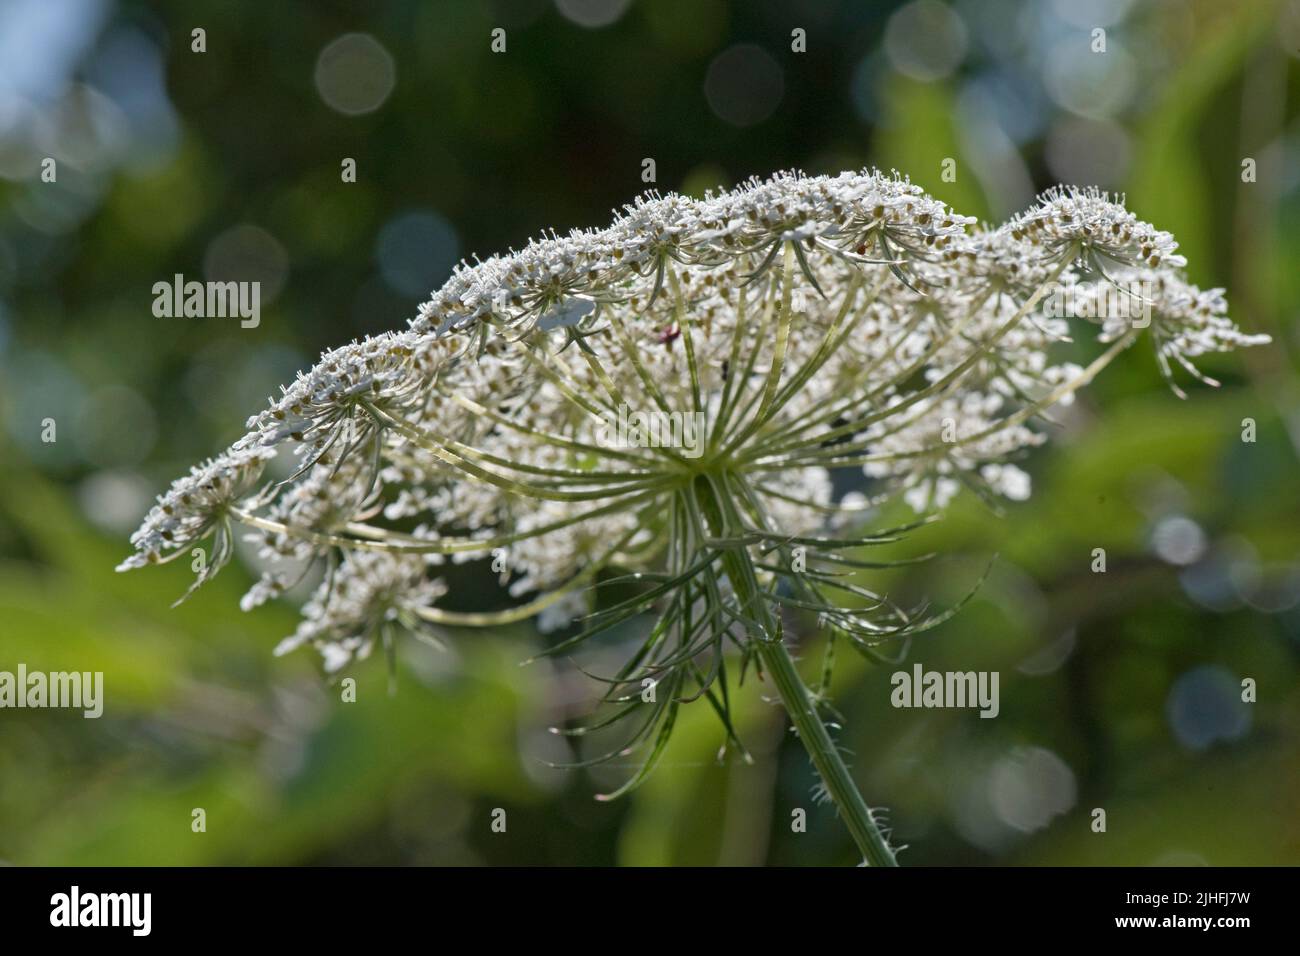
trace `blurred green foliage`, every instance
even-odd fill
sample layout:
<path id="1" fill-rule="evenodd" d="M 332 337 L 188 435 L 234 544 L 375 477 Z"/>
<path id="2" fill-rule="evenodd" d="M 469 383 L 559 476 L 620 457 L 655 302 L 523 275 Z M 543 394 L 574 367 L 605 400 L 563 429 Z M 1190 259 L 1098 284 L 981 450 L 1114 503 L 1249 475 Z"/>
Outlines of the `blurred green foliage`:
<path id="1" fill-rule="evenodd" d="M 161 485 L 235 436 L 244 417 L 323 347 L 405 322 L 419 301 L 387 282 L 379 236 L 411 210 L 451 225 L 456 258 L 518 245 L 542 229 L 596 224 L 643 188 L 641 159 L 655 158 L 660 186 L 695 192 L 796 165 L 815 173 L 871 163 L 897 168 L 966 214 L 1004 216 L 1006 194 L 968 171 L 1001 163 L 972 132 L 971 77 L 1009 75 L 1032 87 L 1047 33 L 993 44 L 1013 17 L 1005 3 L 959 3 L 969 54 L 960 69 L 928 81 L 892 69 L 887 42 L 897 3 L 639 0 L 610 27 L 584 30 L 545 2 L 202 3 L 77 6 L 88 35 L 69 76 L 119 90 L 92 66 L 129 39 L 156 51 L 168 105 L 154 114 L 124 105 L 126 139 L 107 160 L 63 166 L 80 212 L 57 229 L 37 199 L 39 143 L 0 129 L 0 419 L 0 669 L 103 670 L 108 706 L 99 721 L 68 711 L 0 711 L 0 859 L 22 864 L 195 863 L 852 864 L 854 851 L 829 806 L 813 801 L 811 768 L 754 675 L 733 696 L 754 766 L 717 761 L 723 734 L 707 707 L 686 708 L 665 763 L 634 796 L 611 805 L 591 800 L 628 769 L 555 770 L 575 757 L 546 727 L 582 712 L 599 691 L 567 662 L 518 667 L 544 640 L 528 628 L 458 635 L 447 653 L 404 647 L 392 696 L 380 661 L 357 670 L 357 703 L 346 703 L 306 655 L 270 656 L 296 619 L 289 605 L 238 612 L 248 573 L 235 566 L 174 611 L 188 568 L 114 575 L 142 500 L 113 519 L 105 494 Z M 1265 1 L 1226 9 L 1201 1 L 1134 4 L 1109 32 L 1136 57 L 1166 58 L 1110 119 L 1128 145 L 1119 180 L 1136 212 L 1179 236 L 1197 282 L 1226 286 L 1239 324 L 1274 335 L 1275 346 L 1210 364 L 1226 386 L 1179 401 L 1161 383 L 1145 346 L 1128 352 L 1061 421 L 1059 440 L 1030 460 L 1036 494 L 1000 516 L 965 498 L 948 519 L 876 554 L 942 553 L 940 560 L 871 577 L 897 595 L 951 605 L 968 593 L 996 553 L 990 576 L 961 615 L 914 644 L 906 665 L 1001 672 L 1002 715 L 892 709 L 890 671 L 839 649 L 836 700 L 845 717 L 841 738 L 868 800 L 887 807 L 906 864 L 1300 863 L 1300 401 L 1295 356 L 1300 230 L 1300 80 L 1286 6 Z M 244 222 L 273 235 L 289 264 L 284 288 L 255 331 L 153 318 L 150 286 L 176 272 L 198 273 L 215 237 Z M 358 117 L 330 111 L 312 84 L 318 52 L 341 33 L 369 31 L 394 56 L 397 84 L 380 109 Z M 763 46 L 784 71 L 783 95 L 767 120 L 740 129 L 718 119 L 702 90 L 712 58 L 738 41 Z M 1016 162 L 1039 188 L 1057 179 L 1047 142 L 1068 111 L 1044 100 L 1038 128 L 1015 142 Z M 1188 568 L 1162 561 L 1151 545 L 1161 520 L 1187 517 L 1204 535 L 1204 554 Z M 1053 20 L 1063 4 L 1043 3 L 1020 15 L 1087 46 L 1088 29 Z M 459 570 L 451 596 L 460 605 L 490 600 L 487 574 Z M 1222 695 L 1246 676 L 1258 681 L 1258 703 L 1236 706 Z M 810 621 L 799 652 L 811 674 L 824 648 Z M 1212 731 L 1202 746 L 1180 731 L 1184 705 Z M 809 53 L 789 53 L 790 27 L 807 28 Z M 357 159 L 358 183 L 340 183 L 340 158 Z M 488 33 L 505 26 L 509 52 L 492 55 Z M 207 53 L 188 52 L 192 27 L 207 29 Z M 1259 181 L 1241 183 L 1240 162 L 1258 156 Z M 38 441 L 44 417 L 58 421 L 57 443 Z M 1095 807 L 1108 812 L 1104 836 L 1089 829 Z M 1106 574 L 1090 572 L 1095 547 L 1107 550 Z M 807 810 L 807 833 L 791 832 L 792 811 Z M 506 833 L 489 829 L 494 808 L 507 810 Z M 206 833 L 191 832 L 192 809 L 205 808 Z M 956 183 L 939 176 L 944 157 L 957 160 Z M 1245 418 L 1257 422 L 1257 441 L 1240 440 Z"/>

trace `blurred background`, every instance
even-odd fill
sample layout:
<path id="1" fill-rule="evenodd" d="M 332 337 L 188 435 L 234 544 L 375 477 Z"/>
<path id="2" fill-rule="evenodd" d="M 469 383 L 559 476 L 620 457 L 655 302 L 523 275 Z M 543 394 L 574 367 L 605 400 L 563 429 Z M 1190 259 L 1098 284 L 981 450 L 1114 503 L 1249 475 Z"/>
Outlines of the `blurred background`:
<path id="1" fill-rule="evenodd" d="M 543 230 L 600 224 L 643 188 L 644 159 L 653 159 L 657 187 L 696 193 L 781 169 L 897 168 L 960 211 L 999 222 L 1056 181 L 1127 191 L 1130 209 L 1176 235 L 1201 286 L 1226 286 L 1236 322 L 1275 345 L 1204 363 L 1224 388 L 1192 387 L 1182 402 L 1160 381 L 1149 347 L 1130 349 L 1061 420 L 1056 440 L 1028 460 L 1036 494 L 998 517 L 970 496 L 900 549 L 950 556 L 876 581 L 897 594 L 957 602 L 996 552 L 992 576 L 961 615 L 915 643 L 907 666 L 1001 672 L 1001 716 L 890 708 L 890 672 L 842 650 L 835 698 L 846 719 L 841 738 L 868 802 L 886 807 L 905 864 L 1300 864 L 1300 389 L 1296 374 L 1300 228 L 1300 3 L 1200 0 L 909 1 L 501 0 L 138 3 L 108 0 L 0 0 L 0 669 L 104 671 L 106 707 L 99 721 L 61 710 L 0 710 L 0 860 L 17 864 L 848 864 L 857 858 L 830 806 L 814 802 L 811 767 L 759 683 L 733 695 L 755 766 L 717 762 L 723 732 L 707 706 L 686 708 L 663 765 L 639 792 L 612 805 L 593 801 L 631 769 L 553 770 L 582 755 L 546 728 L 584 711 L 600 690 L 568 661 L 518 667 L 545 642 L 529 627 L 459 635 L 444 654 L 407 642 L 391 697 L 382 661 L 358 669 L 358 702 L 342 703 L 308 651 L 277 660 L 270 651 L 297 620 L 291 601 L 243 615 L 237 605 L 251 575 L 239 562 L 174 611 L 191 575 L 183 564 L 116 576 L 128 533 L 167 482 L 243 433 L 243 420 L 328 346 L 403 324 L 460 258 L 516 247 Z M 261 281 L 262 321 L 154 318 L 152 285 L 173 277 Z M 465 566 L 453 582 L 452 601 L 467 607 L 493 599 L 485 569 Z M 1093 548 L 1107 549 L 1107 573 L 1092 574 Z M 1242 679 L 1257 681 L 1257 703 L 1241 702 Z M 1092 809 L 1107 810 L 1107 832 L 1092 833 Z M 206 810 L 206 833 L 191 832 L 192 809 Z M 491 831 L 493 809 L 507 810 L 507 832 Z M 791 832 L 795 810 L 807 810 L 807 833 Z"/>

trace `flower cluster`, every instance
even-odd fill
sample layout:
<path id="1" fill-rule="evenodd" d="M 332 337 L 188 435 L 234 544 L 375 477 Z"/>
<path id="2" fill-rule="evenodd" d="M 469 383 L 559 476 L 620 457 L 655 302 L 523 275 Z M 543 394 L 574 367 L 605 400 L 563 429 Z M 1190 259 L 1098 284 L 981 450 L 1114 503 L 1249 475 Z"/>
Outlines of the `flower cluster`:
<path id="1" fill-rule="evenodd" d="M 422 635 L 425 629 L 416 620 L 416 609 L 430 605 L 447 592 L 443 582 L 427 577 L 427 561 L 418 556 L 363 552 L 347 554 L 337 572 L 337 581 L 324 580 L 303 607 L 303 619 L 294 634 L 284 639 L 276 649 L 277 654 L 287 653 L 305 644 L 311 644 L 322 653 L 326 670 L 333 673 L 355 659 L 363 659 L 370 654 L 377 636 L 391 649 L 392 637 L 387 628 L 399 625 L 413 633 Z"/>
<path id="2" fill-rule="evenodd" d="M 231 521 L 248 525 L 271 569 L 244 601 L 249 608 L 282 593 L 314 563 L 325 571 L 302 625 L 284 646 L 314 645 L 334 668 L 364 654 L 395 627 L 418 629 L 420 622 L 488 623 L 537 615 L 559 627 L 586 608 L 593 585 L 614 568 L 631 570 L 647 588 L 640 598 L 596 611 L 585 634 L 652 609 L 660 620 L 619 682 L 670 675 L 709 693 L 717 674 L 698 655 L 747 646 L 768 620 L 740 595 L 738 554 L 752 563 L 760 604 L 819 612 L 864 650 L 918 628 L 918 618 L 879 595 L 851 609 L 831 592 L 865 595 L 830 566 L 846 563 L 843 509 L 861 518 L 892 494 L 923 514 L 942 509 L 963 485 L 991 499 L 1027 497 L 1030 478 L 1014 462 L 1045 438 L 1036 421 L 1047 407 L 1066 402 L 1144 328 L 1112 317 L 1097 319 L 1099 346 L 1073 342 L 1069 321 L 1041 314 L 1049 284 L 1070 285 L 1084 298 L 1136 280 L 1152 290 L 1150 335 L 1165 375 L 1178 366 L 1201 378 L 1190 359 L 1268 341 L 1239 331 L 1226 316 L 1221 290 L 1202 291 L 1187 283 L 1175 241 L 1096 190 L 1050 189 L 1033 207 L 1000 227 L 980 227 L 900 176 L 868 171 L 828 177 L 783 173 L 700 199 L 651 193 L 624 208 L 607 228 L 545 236 L 516 251 L 459 267 L 403 331 L 374 336 L 328 352 L 248 423 L 248 432 L 230 451 L 177 482 L 146 518 L 123 569 L 157 561 L 217 530 L 227 557 Z M 511 596 L 532 601 L 498 614 L 459 614 L 437 608 L 441 563 L 498 558 Z M 704 450 L 611 446 L 601 426 L 620 410 L 704 415 Z M 253 496 L 262 466 L 279 447 L 291 447 L 299 462 L 290 478 Z M 837 501 L 830 475 L 848 470 L 859 488 Z M 791 547 L 803 549 L 808 571 L 789 570 Z"/>
<path id="3" fill-rule="evenodd" d="M 190 547 L 216 533 L 217 540 L 212 561 L 206 561 L 201 580 L 216 572 L 231 556 L 233 547 L 230 531 L 230 508 L 254 489 L 266 465 L 276 454 L 274 449 L 255 447 L 236 447 L 191 469 L 190 474 L 177 479 L 144 518 L 142 525 L 130 538 L 135 551 L 118 565 L 118 572 L 166 562 L 189 554 Z"/>

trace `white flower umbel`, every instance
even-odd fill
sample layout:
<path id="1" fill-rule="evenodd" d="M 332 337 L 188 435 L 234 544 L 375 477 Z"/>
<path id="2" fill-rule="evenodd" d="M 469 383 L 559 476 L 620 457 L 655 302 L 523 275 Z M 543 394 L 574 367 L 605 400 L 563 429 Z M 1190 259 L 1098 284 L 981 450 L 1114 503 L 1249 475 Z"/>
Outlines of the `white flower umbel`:
<path id="1" fill-rule="evenodd" d="M 266 558 L 291 570 L 269 572 L 244 600 L 249 608 L 283 592 L 311 561 L 327 570 L 298 630 L 281 648 L 313 644 L 334 671 L 403 630 L 427 637 L 428 626 L 490 625 L 539 617 L 549 629 L 580 615 L 579 631 L 557 639 L 546 653 L 561 653 L 605 628 L 647 620 L 642 644 L 613 679 L 605 701 L 631 726 L 626 745 L 646 749 L 645 765 L 620 792 L 641 781 L 663 751 L 680 704 L 703 696 L 721 718 L 728 742 L 741 753 L 728 706 L 728 652 L 770 680 L 867 862 L 892 864 L 894 855 L 858 792 L 821 717 L 826 672 L 815 694 L 805 686 L 784 645 L 782 610 L 815 615 L 831 636 L 871 656 L 945 618 L 900 606 L 843 572 L 868 567 L 858 549 L 897 538 L 898 531 L 852 532 L 882 499 L 898 493 L 927 520 L 965 486 L 992 500 L 1027 498 L 1030 478 L 1012 462 L 1045 439 L 1037 416 L 1066 401 L 1144 329 L 1108 317 L 1090 357 L 1067 361 L 1068 322 L 1042 309 L 1049 287 L 1069 287 L 1077 301 L 1125 282 L 1153 290 L 1150 331 L 1165 375 L 1173 362 L 1198 377 L 1190 358 L 1268 341 L 1240 333 L 1225 316 L 1222 295 L 1188 285 L 1174 241 L 1101 192 L 1060 187 L 1001 228 L 979 228 L 901 177 L 872 171 L 820 178 L 784 173 L 700 200 L 651 194 L 626 207 L 608 228 L 543 237 L 519 251 L 460 266 L 404 331 L 372 337 L 329 352 L 257 416 L 231 452 L 175 485 L 146 520 L 123 567 L 138 567 L 216 531 L 224 560 L 231 520 L 247 524 Z M 477 614 L 440 608 L 439 563 L 490 558 L 517 606 Z M 705 423 L 701 442 L 609 440 L 610 420 L 682 420 Z M 243 503 L 263 459 L 280 445 L 292 445 L 301 463 L 292 478 Z M 863 489 L 836 502 L 829 476 L 839 469 L 856 475 Z M 647 677 L 657 684 L 653 702 L 641 699 Z M 620 600 L 599 600 L 616 580 Z M 571 735 L 610 725 L 602 717 Z"/>
<path id="2" fill-rule="evenodd" d="M 186 596 L 223 567 L 233 554 L 232 511 L 237 501 L 252 491 L 266 464 L 276 453 L 274 449 L 248 447 L 230 449 L 218 456 L 192 468 L 190 474 L 177 479 L 146 516 L 141 526 L 130 538 L 135 551 L 117 566 L 118 572 L 188 557 L 201 569 Z M 211 553 L 193 554 L 194 545 L 210 537 L 214 539 Z"/>

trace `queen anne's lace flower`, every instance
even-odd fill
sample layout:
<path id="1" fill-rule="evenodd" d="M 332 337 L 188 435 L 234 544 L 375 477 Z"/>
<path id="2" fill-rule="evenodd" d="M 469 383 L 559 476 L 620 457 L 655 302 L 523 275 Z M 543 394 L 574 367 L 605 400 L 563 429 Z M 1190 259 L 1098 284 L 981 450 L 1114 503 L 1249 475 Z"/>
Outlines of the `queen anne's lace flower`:
<path id="1" fill-rule="evenodd" d="M 418 556 L 358 552 L 347 555 L 304 605 L 302 621 L 293 635 L 284 639 L 276 648 L 276 654 L 283 654 L 309 643 L 321 650 L 328 671 L 336 671 L 354 659 L 363 659 L 369 655 L 376 639 L 393 640 L 385 630 L 396 625 L 420 633 L 415 610 L 431 604 L 447 592 L 443 582 L 429 579 L 426 574 L 427 561 Z"/>
<path id="2" fill-rule="evenodd" d="M 932 402 L 905 422 L 884 427 L 874 443 L 876 452 L 863 466 L 867 476 L 900 480 L 905 500 L 917 513 L 943 509 L 960 489 L 962 481 L 982 481 L 988 491 L 1019 501 L 1028 497 L 1028 475 L 1004 462 L 1009 457 L 1046 439 L 1023 425 L 998 427 L 996 415 L 1005 400 L 998 394 L 967 393 L 959 397 Z"/>
<path id="3" fill-rule="evenodd" d="M 1036 206 L 1014 218 L 1008 225 L 1013 238 L 1042 247 L 1049 256 L 1058 257 L 1069 251 L 1072 255 L 1086 258 L 1094 256 L 1120 264 L 1177 267 L 1186 265 L 1185 257 L 1175 254 L 1177 243 L 1169 233 L 1157 230 L 1124 208 L 1121 197 L 1115 200 L 1101 190 L 1057 187 L 1044 192 Z"/>
<path id="4" fill-rule="evenodd" d="M 246 447 L 235 448 L 192 468 L 190 474 L 177 479 L 144 518 L 142 525 L 130 538 L 136 551 L 119 564 L 117 570 L 124 571 L 166 561 L 188 553 L 188 548 L 221 528 L 228 520 L 230 507 L 253 490 L 267 462 L 275 456 L 274 449 Z"/>
<path id="5" fill-rule="evenodd" d="M 610 227 L 536 239 L 520 251 L 459 267 L 404 331 L 380 334 L 331 351 L 247 423 L 250 430 L 227 454 L 178 482 L 132 538 L 137 550 L 122 566 L 138 568 L 217 529 L 272 449 L 292 441 L 301 464 L 296 475 L 247 514 L 265 559 L 295 568 L 307 560 L 382 550 L 463 561 L 507 553 L 512 595 L 556 589 L 597 564 L 659 566 L 690 527 L 668 507 L 694 474 L 720 474 L 739 487 L 745 522 L 769 521 L 771 535 L 809 536 L 824 528 L 835 510 L 827 469 L 860 469 L 873 483 L 868 492 L 897 491 L 918 510 L 941 509 L 964 483 L 995 497 L 1024 498 L 1029 478 L 1010 461 L 1043 439 L 1031 421 L 1039 404 L 1067 403 L 1088 375 L 1076 361 L 1054 355 L 1069 338 L 1069 321 L 1041 314 L 1041 298 L 1050 283 L 1071 285 L 1077 302 L 1138 280 L 1152 288 L 1152 332 L 1162 370 L 1196 356 L 1267 341 L 1241 332 L 1227 319 L 1222 294 L 1188 285 L 1173 237 L 1141 221 L 1104 193 L 1065 187 L 1047 191 L 1034 207 L 996 229 L 980 228 L 904 179 L 872 172 L 818 178 L 785 173 L 701 200 L 651 193 L 626 207 Z M 608 446 L 606 426 L 621 408 L 648 415 L 701 415 L 704 448 Z M 1105 342 L 1126 345 L 1138 331 L 1131 322 L 1090 310 Z M 294 576 L 272 569 L 244 600 L 249 608 L 286 590 Z M 571 594 L 547 608 L 578 606 Z"/>
<path id="6" fill-rule="evenodd" d="M 313 644 L 333 669 L 364 654 L 393 630 L 512 621 L 541 615 L 552 626 L 595 608 L 560 649 L 602 628 L 657 615 L 640 651 L 611 684 L 610 699 L 625 702 L 647 679 L 666 684 L 639 738 L 666 726 L 682 698 L 705 695 L 726 718 L 726 698 L 715 690 L 729 646 L 772 667 L 781 609 L 810 612 L 865 653 L 936 623 L 845 577 L 863 561 L 851 549 L 893 536 L 843 537 L 898 496 L 919 512 L 939 511 L 965 485 L 987 498 L 1025 499 L 1030 479 L 1014 462 L 1046 437 L 1036 422 L 1043 409 L 1064 402 L 1143 332 L 1143 326 L 1093 309 L 1082 314 L 1100 327 L 1102 346 L 1073 345 L 1069 317 L 1043 314 L 1049 288 L 1067 286 L 1080 302 L 1137 279 L 1152 289 L 1150 333 L 1164 374 L 1196 357 L 1268 341 L 1235 329 L 1219 290 L 1204 292 L 1187 283 L 1175 241 L 1099 191 L 1058 187 L 1002 227 L 978 227 L 901 176 L 871 172 L 812 177 L 785 172 L 701 199 L 651 193 L 622 209 L 609 227 L 541 237 L 521 249 L 458 267 L 403 331 L 370 337 L 331 351 L 257 415 L 232 451 L 177 483 L 146 519 L 122 568 L 137 567 L 237 520 L 249 526 L 273 568 L 244 600 L 249 608 L 284 591 L 311 561 L 325 571 L 299 630 L 281 648 Z M 439 608 L 439 562 L 489 559 L 519 607 L 482 615 Z M 291 479 L 246 505 L 237 504 L 273 448 L 292 443 L 300 463 Z M 590 588 L 618 568 L 637 595 L 602 608 Z M 854 480 L 862 487 L 839 501 L 832 490 Z"/>

